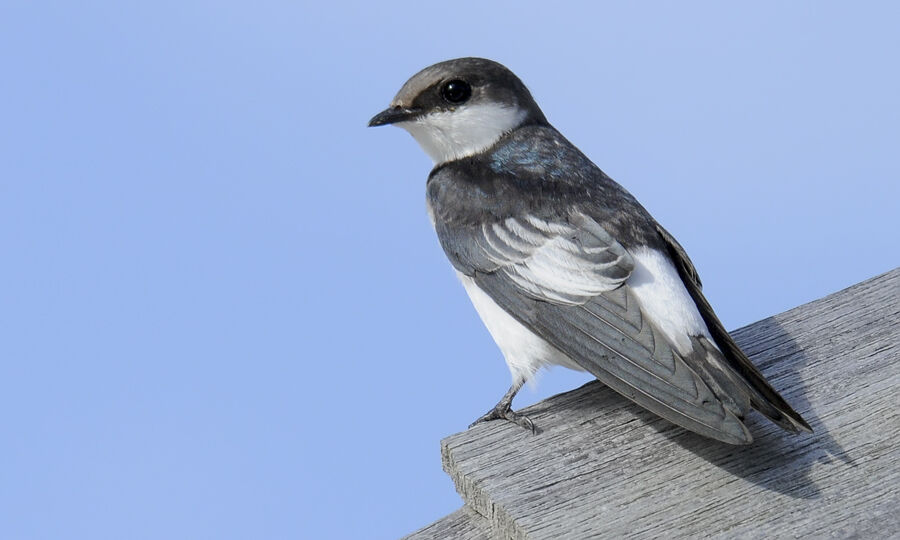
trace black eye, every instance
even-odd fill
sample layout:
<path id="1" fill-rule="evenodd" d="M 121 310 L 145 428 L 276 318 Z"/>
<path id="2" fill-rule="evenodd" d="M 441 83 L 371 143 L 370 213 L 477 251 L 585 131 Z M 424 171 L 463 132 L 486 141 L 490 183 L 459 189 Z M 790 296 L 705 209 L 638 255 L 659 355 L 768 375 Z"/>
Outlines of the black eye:
<path id="1" fill-rule="evenodd" d="M 456 79 L 446 82 L 441 89 L 441 95 L 444 100 L 453 104 L 460 104 L 465 102 L 471 97 L 472 89 L 468 83 L 462 80 Z"/>

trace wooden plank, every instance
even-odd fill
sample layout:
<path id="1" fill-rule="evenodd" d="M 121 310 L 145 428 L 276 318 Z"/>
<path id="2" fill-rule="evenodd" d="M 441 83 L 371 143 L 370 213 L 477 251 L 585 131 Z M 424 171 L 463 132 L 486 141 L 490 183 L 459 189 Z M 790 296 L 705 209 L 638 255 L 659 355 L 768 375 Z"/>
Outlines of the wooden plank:
<path id="1" fill-rule="evenodd" d="M 443 463 L 468 507 L 484 517 L 497 537 L 518 539 L 612 537 L 627 535 L 637 538 L 835 536 L 887 537 L 900 535 L 900 401 L 900 268 L 837 293 L 736 331 L 734 337 L 775 386 L 813 426 L 815 434 L 790 435 L 754 413 L 747 422 L 757 441 L 748 447 L 734 447 L 706 439 L 654 417 L 596 382 L 531 406 L 525 411 L 543 431 L 535 436 L 507 422 L 490 422 L 442 440 Z"/>
<path id="2" fill-rule="evenodd" d="M 485 518 L 466 507 L 463 507 L 428 526 L 402 539 L 403 540 L 441 540 L 445 539 L 466 540 L 489 540 L 495 537 L 491 533 L 490 524 Z"/>

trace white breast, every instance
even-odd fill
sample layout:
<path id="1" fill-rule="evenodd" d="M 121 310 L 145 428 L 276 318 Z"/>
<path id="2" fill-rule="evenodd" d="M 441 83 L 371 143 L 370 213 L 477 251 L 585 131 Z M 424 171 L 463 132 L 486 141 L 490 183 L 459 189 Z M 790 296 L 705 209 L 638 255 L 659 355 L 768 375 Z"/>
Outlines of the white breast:
<path id="1" fill-rule="evenodd" d="M 476 310 L 504 356 L 514 383 L 530 380 L 541 367 L 552 365 L 559 365 L 576 370 L 583 371 L 583 369 L 557 349 L 535 334 L 516 320 L 492 300 L 484 291 L 480 289 L 472 278 L 456 272 Z"/>

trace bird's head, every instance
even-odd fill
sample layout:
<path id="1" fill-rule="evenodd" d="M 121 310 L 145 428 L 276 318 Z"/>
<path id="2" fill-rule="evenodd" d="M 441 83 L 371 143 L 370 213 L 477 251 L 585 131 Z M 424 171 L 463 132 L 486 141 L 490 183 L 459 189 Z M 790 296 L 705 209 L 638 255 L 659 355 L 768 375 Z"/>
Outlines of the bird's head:
<path id="1" fill-rule="evenodd" d="M 436 164 L 463 158 L 482 151 L 494 144 L 501 136 L 525 124 L 547 123 L 545 118 L 526 87 L 509 69 L 494 61 L 478 58 L 460 58 L 439 63 L 426 68 L 416 74 L 405 83 L 387 109 L 372 118 L 368 126 L 394 124 L 407 130 Z"/>

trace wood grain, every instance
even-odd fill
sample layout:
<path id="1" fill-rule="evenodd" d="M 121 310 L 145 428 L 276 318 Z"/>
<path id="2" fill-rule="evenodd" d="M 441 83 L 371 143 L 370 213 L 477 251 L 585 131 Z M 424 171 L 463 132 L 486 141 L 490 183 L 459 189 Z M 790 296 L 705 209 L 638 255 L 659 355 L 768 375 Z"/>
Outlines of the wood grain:
<path id="1" fill-rule="evenodd" d="M 484 518 L 465 506 L 428 526 L 404 538 L 403 540 L 440 540 L 444 539 L 465 540 L 490 540 L 495 537 L 492 533 L 490 523 Z"/>
<path id="2" fill-rule="evenodd" d="M 815 434 L 790 435 L 754 413 L 747 422 L 757 441 L 746 447 L 730 446 L 695 435 L 650 414 L 596 382 L 540 402 L 524 410 L 543 431 L 535 436 L 507 422 L 489 422 L 442 440 L 443 465 L 466 504 L 463 508 L 409 538 L 503 538 L 526 539 L 616 537 L 652 538 L 717 537 L 900 537 L 900 268 L 731 333 L 775 387 L 812 424 Z"/>

